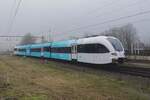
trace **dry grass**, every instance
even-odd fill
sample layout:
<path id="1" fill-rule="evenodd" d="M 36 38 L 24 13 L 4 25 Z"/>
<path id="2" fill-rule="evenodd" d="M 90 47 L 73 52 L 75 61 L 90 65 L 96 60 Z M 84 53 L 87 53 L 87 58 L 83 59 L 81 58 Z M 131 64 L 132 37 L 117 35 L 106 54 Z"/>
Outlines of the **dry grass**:
<path id="1" fill-rule="evenodd" d="M 39 59 L 36 59 L 20 57 L 1 56 L 0 59 L 0 97 L 5 100 L 5 99 L 16 100 L 150 100 L 150 84 L 146 83 L 150 83 L 148 79 L 144 79 L 138 80 L 134 79 L 130 81 L 128 78 L 128 81 L 119 77 L 119 76 L 115 77 L 106 73 L 105 75 L 102 71 L 101 75 L 87 73 L 71 69 L 66 68 L 62 67 L 66 65 L 59 63 L 58 63 L 51 61 L 47 63 L 43 64 Z M 139 81 L 144 80 L 146 82 L 141 82 Z"/>

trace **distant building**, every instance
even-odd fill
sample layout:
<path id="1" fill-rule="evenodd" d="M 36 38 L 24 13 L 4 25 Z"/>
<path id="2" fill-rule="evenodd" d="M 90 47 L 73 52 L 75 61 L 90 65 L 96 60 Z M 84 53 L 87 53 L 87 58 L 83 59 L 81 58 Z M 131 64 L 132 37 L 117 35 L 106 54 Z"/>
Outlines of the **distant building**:
<path id="1" fill-rule="evenodd" d="M 0 35 L 0 52 L 9 51 L 13 51 L 14 48 L 17 44 L 18 46 L 21 41 L 24 35 L 25 34 L 21 35 L 18 35 L 14 34 L 16 35 L 12 34 L 14 35 L 10 35 L 4 36 L 6 35 Z M 35 36 L 36 40 L 36 43 L 40 43 L 42 40 L 41 36 L 39 34 L 38 36 L 32 35 Z"/>

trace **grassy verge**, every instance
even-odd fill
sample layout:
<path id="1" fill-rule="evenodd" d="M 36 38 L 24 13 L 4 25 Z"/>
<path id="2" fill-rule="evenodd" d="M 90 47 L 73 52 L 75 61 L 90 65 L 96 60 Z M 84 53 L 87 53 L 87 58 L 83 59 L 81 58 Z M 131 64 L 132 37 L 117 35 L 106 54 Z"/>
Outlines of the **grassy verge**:
<path id="1" fill-rule="evenodd" d="M 29 100 L 150 100 L 150 81 L 149 79 L 145 79 L 138 77 L 122 76 L 114 75 L 110 73 L 101 72 L 101 74 L 92 74 L 67 68 L 63 67 L 64 66 L 68 66 L 64 64 L 51 61 L 47 63 L 43 63 L 38 59 L 19 57 L 1 56 L 0 59 L 0 99 L 6 99 Z"/>

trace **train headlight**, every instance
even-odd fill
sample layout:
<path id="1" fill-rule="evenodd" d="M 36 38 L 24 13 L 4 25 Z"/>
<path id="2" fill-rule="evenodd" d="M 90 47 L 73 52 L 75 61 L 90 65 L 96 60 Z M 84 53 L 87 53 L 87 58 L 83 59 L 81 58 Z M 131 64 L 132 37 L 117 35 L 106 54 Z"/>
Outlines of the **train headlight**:
<path id="1" fill-rule="evenodd" d="M 117 56 L 117 53 L 111 53 L 111 55 L 116 56 Z"/>

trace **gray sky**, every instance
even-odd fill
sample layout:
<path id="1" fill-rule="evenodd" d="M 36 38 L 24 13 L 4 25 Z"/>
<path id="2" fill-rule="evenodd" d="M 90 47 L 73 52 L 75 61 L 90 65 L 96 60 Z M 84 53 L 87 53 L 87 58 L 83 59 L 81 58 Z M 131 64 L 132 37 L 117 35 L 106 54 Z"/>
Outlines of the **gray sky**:
<path id="1" fill-rule="evenodd" d="M 150 10 L 150 0 L 22 0 L 18 13 L 13 24 L 12 30 L 8 33 L 9 25 L 10 21 L 8 20 L 12 20 L 12 17 L 14 13 L 15 8 L 19 0 L 0 0 L 0 33 L 1 35 L 5 34 L 14 35 L 22 35 L 29 32 L 36 34 L 47 33 L 51 28 L 52 32 L 52 35 L 55 41 L 56 40 L 66 39 L 70 36 L 81 35 L 84 33 L 99 33 L 116 26 L 120 26 L 129 23 L 133 23 L 133 25 L 137 28 L 139 36 L 140 36 L 142 41 L 148 41 L 150 38 L 150 13 L 148 14 L 143 15 L 130 18 L 110 23 L 107 23 L 102 25 L 98 25 L 94 27 L 90 27 L 72 31 L 69 31 L 80 27 L 81 27 L 89 25 L 94 24 L 113 19 L 138 13 L 139 12 L 146 11 Z"/>

